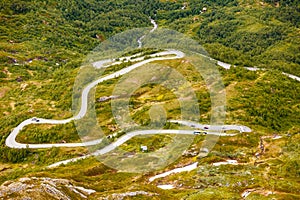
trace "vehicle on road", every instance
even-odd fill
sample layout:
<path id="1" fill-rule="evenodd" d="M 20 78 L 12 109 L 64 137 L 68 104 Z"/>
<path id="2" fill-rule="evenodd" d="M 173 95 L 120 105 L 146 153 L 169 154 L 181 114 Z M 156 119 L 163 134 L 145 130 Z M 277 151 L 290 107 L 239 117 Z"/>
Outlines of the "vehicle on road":
<path id="1" fill-rule="evenodd" d="M 32 117 L 32 121 L 39 122 L 40 120 L 34 117 L 33 119 Z"/>
<path id="2" fill-rule="evenodd" d="M 206 135 L 207 133 L 208 132 L 200 131 L 194 131 L 193 134 L 198 135 Z"/>

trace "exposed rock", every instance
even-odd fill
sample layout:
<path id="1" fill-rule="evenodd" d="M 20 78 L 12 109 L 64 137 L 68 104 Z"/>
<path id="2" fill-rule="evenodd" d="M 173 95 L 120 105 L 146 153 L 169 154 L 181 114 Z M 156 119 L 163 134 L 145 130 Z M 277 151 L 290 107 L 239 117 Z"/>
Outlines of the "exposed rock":
<path id="1" fill-rule="evenodd" d="M 78 199 L 87 199 L 90 194 L 97 192 L 91 189 L 87 189 L 83 187 L 75 186 L 69 180 L 63 179 L 55 179 L 44 177 L 39 178 L 35 177 L 30 178 L 21 178 L 17 181 L 7 181 L 0 186 L 0 199 L 4 198 L 5 199 L 11 199 L 12 196 L 15 199 L 25 200 L 36 199 L 49 199 L 70 200 L 75 198 Z M 69 195 L 72 194 L 72 196 Z"/>
<path id="2" fill-rule="evenodd" d="M 119 193 L 114 193 L 106 197 L 101 198 L 99 199 L 106 200 L 122 200 L 126 197 L 133 197 L 139 195 L 152 196 L 156 196 L 159 194 L 155 193 L 151 193 L 143 191 L 131 191 L 133 192 Z"/>
<path id="3" fill-rule="evenodd" d="M 118 98 L 121 96 L 116 96 L 110 95 L 112 96 L 105 96 L 101 97 L 96 101 L 101 102 L 108 101 L 109 100 Z"/>
<path id="4" fill-rule="evenodd" d="M 199 153 L 199 152 L 196 148 L 192 148 L 189 150 L 185 150 L 182 155 L 186 157 L 193 157 L 198 155 Z"/>

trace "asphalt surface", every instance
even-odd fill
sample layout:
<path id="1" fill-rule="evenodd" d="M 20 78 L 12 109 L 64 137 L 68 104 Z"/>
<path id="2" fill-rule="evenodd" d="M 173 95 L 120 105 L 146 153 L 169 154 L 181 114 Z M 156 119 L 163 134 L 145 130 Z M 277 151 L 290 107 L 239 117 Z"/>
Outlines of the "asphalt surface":
<path id="1" fill-rule="evenodd" d="M 83 156 L 62 161 L 52 164 L 48 166 L 49 168 L 56 167 L 62 164 L 66 164 L 90 157 L 91 156 L 97 156 L 105 154 L 111 151 L 112 151 L 126 142 L 132 138 L 137 136 L 140 135 L 145 135 L 162 134 L 191 135 L 196 135 L 195 132 L 196 131 L 198 132 L 199 130 L 173 130 L 167 129 L 169 130 L 160 129 L 162 130 L 142 130 L 130 132 L 122 136 L 116 141 L 110 144 L 105 147 L 94 152 L 90 154 Z M 234 136 L 238 134 L 230 134 L 215 132 L 207 132 L 207 135 L 226 136 Z M 188 124 L 191 122 L 187 122 L 187 126 L 189 126 Z M 180 121 L 184 123 L 186 121 Z M 205 134 L 201 134 L 199 135 L 203 135 Z"/>
<path id="2" fill-rule="evenodd" d="M 185 54 L 180 51 L 174 50 L 168 50 L 163 52 L 157 53 L 153 55 L 154 57 L 146 60 L 143 60 L 130 66 L 111 74 L 97 80 L 89 84 L 83 91 L 81 97 L 81 108 L 78 114 L 71 118 L 63 120 L 55 120 L 39 118 L 36 117 L 28 119 L 19 124 L 9 135 L 4 143 L 9 147 L 14 148 L 41 148 L 64 147 L 71 147 L 88 146 L 97 144 L 101 143 L 102 139 L 95 140 L 87 142 L 81 143 L 68 143 L 46 144 L 24 144 L 16 142 L 16 138 L 20 131 L 26 126 L 32 124 L 65 124 L 71 122 L 72 120 L 76 120 L 80 119 L 85 116 L 88 106 L 88 95 L 90 90 L 100 83 L 107 80 L 112 79 L 116 77 L 121 76 L 137 68 L 150 62 L 161 60 L 167 60 L 183 58 Z M 171 55 L 167 57 L 155 57 L 157 56 L 166 56 Z"/>
<path id="3" fill-rule="evenodd" d="M 224 131 L 235 130 L 241 132 L 250 132 L 252 131 L 249 127 L 241 125 L 208 125 L 202 124 L 195 122 L 186 121 L 176 120 L 169 120 L 170 122 L 175 123 L 181 124 L 184 125 L 191 127 L 196 127 L 194 128 L 201 129 L 207 131 Z"/>
<path id="4" fill-rule="evenodd" d="M 55 120 L 39 118 L 31 118 L 24 121 L 15 128 L 13 130 L 7 138 L 5 142 L 8 147 L 15 148 L 41 148 L 64 147 L 75 147 L 95 145 L 101 143 L 103 139 L 98 139 L 83 143 L 68 143 L 46 144 L 25 144 L 16 142 L 16 138 L 19 132 L 26 126 L 30 124 L 65 124 L 75 120 L 81 119 L 86 114 L 88 105 L 87 100 L 89 91 L 97 85 L 105 81 L 125 74 L 137 68 L 150 62 L 162 60 L 169 60 L 183 58 L 185 53 L 177 50 L 166 50 L 166 51 L 150 55 L 152 57 L 144 61 L 144 57 L 137 58 L 134 60 L 130 60 L 137 62 L 137 63 L 101 78 L 89 84 L 83 91 L 81 97 L 81 108 L 78 114 L 71 118 L 63 120 Z M 132 138 L 139 135 L 162 134 L 172 134 L 195 135 L 195 131 L 201 134 L 215 135 L 222 136 L 233 136 L 237 134 L 227 134 L 224 132 L 231 130 L 235 130 L 241 133 L 244 132 L 252 132 L 249 127 L 241 125 L 206 125 L 195 122 L 176 120 L 169 120 L 173 123 L 176 123 L 195 128 L 195 130 L 143 130 L 130 132 L 122 136 L 112 143 L 103 148 L 96 151 L 90 154 L 52 164 L 48 167 L 53 167 L 72 162 L 92 156 L 102 155 L 113 150 Z M 104 67 L 108 67 L 119 63 L 114 60 L 104 60 L 94 63 L 94 67 L 99 68 Z M 230 69 L 232 65 L 209 58 L 212 60 L 216 61 L 216 64 L 226 69 Z M 285 75 L 298 81 L 300 81 L 299 77 L 290 74 L 282 73 Z M 152 32 L 158 27 L 154 20 L 150 20 L 154 27 L 151 31 Z M 254 71 L 262 69 L 253 67 L 255 68 L 248 68 L 246 69 Z M 138 42 L 141 47 L 141 38 L 140 38 Z M 130 57 L 126 57 L 123 59 L 130 59 Z M 158 57 L 160 56 L 169 56 L 167 57 Z"/>
<path id="5" fill-rule="evenodd" d="M 64 147 L 75 147 L 95 145 L 101 143 L 102 139 L 93 140 L 88 142 L 82 143 L 67 143 L 45 144 L 28 144 L 20 143 L 16 142 L 16 138 L 19 132 L 26 126 L 30 124 L 65 124 L 75 120 L 81 119 L 86 114 L 88 105 L 87 100 L 89 91 L 97 85 L 102 82 L 116 77 L 121 76 L 137 68 L 150 62 L 161 60 L 167 60 L 183 58 L 185 53 L 177 50 L 168 50 L 160 53 L 153 54 L 151 58 L 143 61 L 143 58 L 138 58 L 134 61 L 141 61 L 121 70 L 101 78 L 89 84 L 83 91 L 81 97 L 82 99 L 81 104 L 81 108 L 78 114 L 71 118 L 63 120 L 55 120 L 39 118 L 36 117 L 28 119 L 19 124 L 9 135 L 6 140 L 6 146 L 13 148 L 41 148 Z M 55 163 L 48 167 L 53 167 L 72 162 L 92 156 L 102 155 L 111 151 L 137 135 L 164 134 L 186 134 L 194 135 L 196 131 L 192 130 L 141 130 L 127 133 L 121 137 L 116 141 L 110 144 L 102 149 L 98 150 L 91 154 Z M 232 134 L 220 133 L 221 131 L 228 130 L 237 130 L 241 132 L 249 132 L 252 130 L 249 128 L 244 126 L 230 125 L 219 126 L 209 125 L 203 125 L 199 123 L 175 120 L 171 120 L 171 122 L 181 124 L 192 127 L 196 129 L 202 129 L 202 131 L 197 130 L 197 134 L 201 134 L 204 132 L 207 134 L 222 136 L 233 136 L 237 134 Z M 106 60 L 104 61 L 98 61 L 95 67 L 103 67 L 102 65 L 112 60 Z M 119 64 L 116 62 L 114 62 L 109 65 Z M 167 57 L 158 57 L 160 56 L 169 56 Z"/>

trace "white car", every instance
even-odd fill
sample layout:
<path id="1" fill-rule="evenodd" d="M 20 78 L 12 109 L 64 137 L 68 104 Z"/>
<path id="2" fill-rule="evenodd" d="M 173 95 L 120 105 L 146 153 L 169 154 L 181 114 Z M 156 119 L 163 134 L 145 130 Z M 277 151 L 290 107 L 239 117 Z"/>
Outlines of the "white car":
<path id="1" fill-rule="evenodd" d="M 203 134 L 204 135 L 208 134 L 206 133 L 208 132 L 201 131 L 194 131 L 193 134 L 198 135 L 202 134 L 201 135 Z"/>

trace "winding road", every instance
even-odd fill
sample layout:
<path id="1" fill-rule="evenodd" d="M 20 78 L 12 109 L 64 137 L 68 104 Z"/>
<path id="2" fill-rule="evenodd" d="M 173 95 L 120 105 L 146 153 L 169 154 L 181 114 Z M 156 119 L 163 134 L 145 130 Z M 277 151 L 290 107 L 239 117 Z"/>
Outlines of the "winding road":
<path id="1" fill-rule="evenodd" d="M 73 162 L 93 156 L 97 156 L 105 154 L 111 151 L 120 146 L 132 138 L 137 136 L 140 135 L 145 135 L 162 134 L 166 134 L 187 135 L 193 135 L 195 134 L 195 130 L 179 130 L 173 129 L 175 130 L 170 129 L 166 130 L 162 129 L 158 130 L 151 129 L 153 130 L 146 130 L 134 131 L 127 133 L 121 137 L 116 141 L 108 145 L 103 148 L 96 151 L 87 155 L 66 160 L 55 163 L 48 166 L 49 168 L 56 167 L 62 164 L 67 164 L 71 162 Z M 234 136 L 237 134 L 230 134 L 215 132 L 207 132 L 207 134 L 221 136 Z"/>
<path id="2" fill-rule="evenodd" d="M 169 50 L 158 53 L 152 54 L 150 59 L 143 60 L 127 67 L 116 72 L 101 78 L 89 84 L 83 91 L 81 97 L 81 105 L 79 113 L 75 116 L 71 118 L 62 120 L 54 120 L 34 117 L 26 120 L 21 123 L 15 128 L 13 130 L 7 138 L 6 143 L 7 146 L 13 148 L 41 148 L 64 147 L 72 147 L 89 146 L 98 144 L 102 142 L 102 139 L 93 140 L 88 142 L 80 143 L 67 143 L 45 144 L 26 144 L 17 142 L 16 138 L 20 131 L 26 126 L 32 124 L 65 124 L 71 122 L 72 120 L 76 120 L 80 119 L 85 116 L 88 106 L 88 95 L 90 90 L 100 83 L 112 79 L 116 77 L 121 76 L 137 68 L 150 62 L 161 60 L 169 60 L 183 58 L 185 53 L 177 50 Z M 193 131 L 164 130 L 146 130 L 144 131 L 134 132 L 128 133 L 128 138 L 129 139 L 125 140 L 126 137 L 119 138 L 121 139 L 119 140 L 125 142 L 136 135 L 149 134 L 170 134 L 174 133 L 179 134 L 193 134 Z M 174 120 L 170 122 L 181 123 L 185 125 L 189 125 L 196 124 L 195 128 L 204 129 L 205 125 L 201 125 L 196 123 L 190 122 L 186 122 Z M 247 132 L 241 130 L 240 126 L 230 125 L 226 125 L 226 130 L 238 130 L 241 132 Z M 221 127 L 216 127 L 212 126 L 208 129 L 215 131 L 222 130 Z M 115 62 L 108 66 L 114 65 L 120 62 Z M 219 135 L 222 136 L 230 136 L 229 134 Z M 247 131 L 248 133 L 250 128 L 246 127 Z M 158 57 L 160 56 L 169 56 L 167 57 Z M 216 133 L 208 133 L 211 134 L 218 134 Z M 97 67 L 102 67 L 98 65 Z"/>
<path id="3" fill-rule="evenodd" d="M 5 143 L 8 147 L 15 148 L 41 148 L 64 147 L 71 147 L 88 146 L 97 144 L 101 143 L 102 139 L 95 140 L 83 143 L 68 143 L 46 144 L 24 144 L 16 142 L 16 138 L 19 132 L 26 126 L 32 124 L 65 124 L 71 122 L 72 120 L 76 120 L 80 119 L 85 116 L 88 108 L 88 95 L 90 90 L 100 83 L 114 78 L 125 74 L 137 68 L 150 62 L 161 60 L 168 60 L 182 58 L 184 57 L 184 53 L 176 50 L 168 50 L 163 52 L 154 54 L 155 57 L 149 59 L 141 61 L 130 66 L 120 70 L 116 72 L 101 78 L 89 84 L 83 91 L 81 97 L 81 105 L 79 113 L 75 116 L 71 118 L 63 120 L 55 120 L 39 118 L 35 117 L 24 121 L 15 128 L 13 130 L 7 138 Z M 168 57 L 156 57 L 157 56 L 165 56 L 167 55 L 173 55 Z M 111 64 L 114 65 L 115 63 Z"/>
<path id="4" fill-rule="evenodd" d="M 35 148 L 33 149 L 41 148 L 64 147 L 75 147 L 96 145 L 102 142 L 102 139 L 93 140 L 88 142 L 80 143 L 67 143 L 45 144 L 26 144 L 17 142 L 16 138 L 19 132 L 26 126 L 32 124 L 63 124 L 70 123 L 71 121 L 80 119 L 85 116 L 88 106 L 88 95 L 91 89 L 103 82 L 125 74 L 141 66 L 154 61 L 170 60 L 183 58 L 185 56 L 183 52 L 176 50 L 169 49 L 162 52 L 150 55 L 150 58 L 145 60 L 145 57 L 140 57 L 130 61 L 138 62 L 106 76 L 102 77 L 86 86 L 83 91 L 81 97 L 81 105 L 79 113 L 75 116 L 71 118 L 62 120 L 55 120 L 39 118 L 31 118 L 26 120 L 21 123 L 10 133 L 5 142 L 8 147 L 15 148 Z M 117 139 L 116 141 L 99 150 L 87 155 L 55 163 L 48 167 L 53 167 L 72 162 L 92 156 L 101 155 L 113 150 L 133 137 L 139 135 L 162 134 L 195 134 L 195 130 L 142 130 L 130 132 Z M 211 125 L 204 125 L 193 122 L 174 120 L 170 120 L 170 122 L 184 125 L 205 131 L 209 134 L 221 136 L 233 136 L 237 134 L 233 134 L 219 133 L 229 130 L 236 130 L 240 132 L 252 132 L 249 127 L 238 125 L 225 125 L 221 126 Z M 112 66 L 120 63 L 120 61 L 112 60 L 103 60 L 93 63 L 94 67 L 99 68 Z M 232 65 L 215 60 L 218 65 L 228 70 Z M 293 75 L 282 73 L 296 80 L 300 81 L 300 78 Z M 153 32 L 157 27 L 155 21 L 151 19 L 151 23 L 155 26 L 150 32 Z M 145 35 L 138 39 L 139 47 L 142 47 L 142 40 L 145 36 Z M 258 70 L 258 68 L 252 68 L 248 70 Z M 122 59 L 130 59 L 129 57 L 125 57 Z M 211 60 L 215 59 L 210 58 Z"/>

